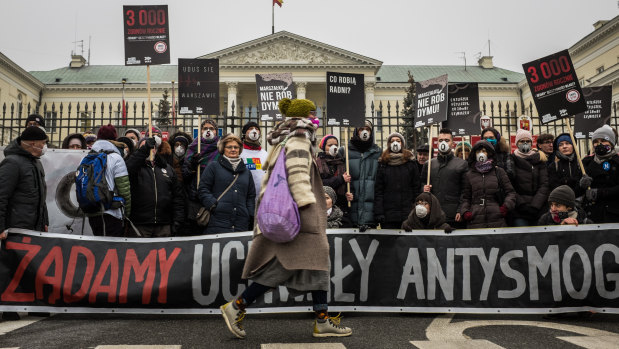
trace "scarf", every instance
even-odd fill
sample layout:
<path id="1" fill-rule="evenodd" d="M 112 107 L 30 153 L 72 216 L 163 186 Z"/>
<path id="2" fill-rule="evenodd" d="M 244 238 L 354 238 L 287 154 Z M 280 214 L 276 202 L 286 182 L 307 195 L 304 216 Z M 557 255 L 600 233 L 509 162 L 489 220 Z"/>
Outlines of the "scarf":
<path id="1" fill-rule="evenodd" d="M 219 142 L 219 137 L 216 137 L 212 140 L 206 140 L 205 138 L 201 138 L 201 144 L 200 153 L 202 157 L 202 161 L 200 163 L 201 168 L 204 168 L 210 162 L 218 158 L 219 152 L 217 146 L 218 140 Z M 185 157 L 186 161 L 191 161 L 192 156 L 197 153 L 197 147 L 198 137 L 189 146 L 186 153 Z"/>
<path id="2" fill-rule="evenodd" d="M 516 149 L 513 154 L 521 158 L 527 158 L 535 154 L 537 153 L 531 149 L 532 150 L 528 150 L 530 151 L 526 153 L 522 153 L 519 149 Z"/>
<path id="3" fill-rule="evenodd" d="M 230 158 L 224 155 L 223 154 L 224 159 L 226 159 L 231 165 L 235 172 L 242 159 L 240 157 L 234 158 Z"/>
<path id="4" fill-rule="evenodd" d="M 394 153 L 390 152 L 388 156 L 389 156 L 388 161 L 388 165 L 393 166 L 398 166 L 403 164 L 409 161 L 410 157 L 404 157 L 404 153 Z"/>
<path id="5" fill-rule="evenodd" d="M 484 162 L 478 162 L 480 161 L 475 162 L 475 167 L 479 173 L 486 173 L 490 171 L 493 167 L 493 165 L 492 160 L 488 160 Z"/>
<path id="6" fill-rule="evenodd" d="M 343 212 L 336 205 L 332 206 L 332 211 L 330 215 L 328 215 L 327 220 L 327 228 L 331 229 L 335 229 L 339 228 L 343 225 L 342 224 L 341 220 L 343 216 Z"/>
<path id="7" fill-rule="evenodd" d="M 555 153 L 556 157 L 562 160 L 566 160 L 570 162 L 573 161 L 574 157 L 575 157 L 575 153 L 573 151 L 573 153 L 569 155 L 565 155 L 558 151 L 556 152 Z"/>
<path id="8" fill-rule="evenodd" d="M 315 154 L 316 137 L 315 132 L 317 128 L 309 119 L 292 118 L 283 121 L 275 126 L 275 128 L 267 134 L 267 140 L 269 144 L 274 146 L 284 141 L 288 137 L 305 137 L 310 140 L 312 147 L 312 153 Z"/>
<path id="9" fill-rule="evenodd" d="M 258 150 L 258 151 L 262 149 L 261 145 L 259 141 L 254 141 L 247 139 L 243 142 L 243 148 L 245 149 L 254 150 Z"/>
<path id="10" fill-rule="evenodd" d="M 606 154 L 601 156 L 595 153 L 594 160 L 597 164 L 601 164 L 606 161 L 610 160 L 616 153 L 612 150 L 610 152 Z"/>
<path id="11" fill-rule="evenodd" d="M 557 214 L 551 212 L 551 216 L 552 220 L 557 224 L 561 224 L 561 220 Z M 577 219 L 578 215 L 578 212 L 575 210 L 571 210 L 573 211 L 568 211 L 568 218 L 572 218 Z"/>

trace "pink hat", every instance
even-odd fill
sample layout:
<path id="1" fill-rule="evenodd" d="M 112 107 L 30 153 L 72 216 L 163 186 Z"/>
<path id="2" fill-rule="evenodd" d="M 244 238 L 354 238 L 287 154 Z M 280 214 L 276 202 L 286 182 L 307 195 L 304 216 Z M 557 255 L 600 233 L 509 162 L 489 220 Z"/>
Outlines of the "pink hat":
<path id="1" fill-rule="evenodd" d="M 520 140 L 524 139 L 528 139 L 532 141 L 532 136 L 531 132 L 523 129 L 518 129 L 515 139 L 516 145 Z"/>

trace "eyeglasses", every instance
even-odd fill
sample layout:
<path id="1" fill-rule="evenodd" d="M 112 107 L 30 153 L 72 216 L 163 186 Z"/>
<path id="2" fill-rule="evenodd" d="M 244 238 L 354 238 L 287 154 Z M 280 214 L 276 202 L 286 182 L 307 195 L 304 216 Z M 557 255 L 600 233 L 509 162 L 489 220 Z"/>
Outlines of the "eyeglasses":
<path id="1" fill-rule="evenodd" d="M 237 150 L 241 148 L 238 146 L 226 146 L 225 149 L 233 150 Z"/>
<path id="2" fill-rule="evenodd" d="M 551 144 L 554 142 L 551 140 L 548 140 L 540 142 L 538 140 L 538 144 Z"/>
<path id="3" fill-rule="evenodd" d="M 206 130 L 215 131 L 215 128 L 211 127 L 204 127 L 203 130 Z"/>

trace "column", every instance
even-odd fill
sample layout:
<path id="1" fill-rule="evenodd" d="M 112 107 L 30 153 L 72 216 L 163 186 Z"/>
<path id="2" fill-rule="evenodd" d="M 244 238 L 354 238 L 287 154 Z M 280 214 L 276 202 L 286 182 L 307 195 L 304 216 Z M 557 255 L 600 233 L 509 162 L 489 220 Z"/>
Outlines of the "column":
<path id="1" fill-rule="evenodd" d="M 375 84 L 374 82 L 366 82 L 365 85 L 365 117 L 367 118 L 371 118 L 372 116 L 372 109 L 371 107 L 374 100 L 374 96 Z"/>
<path id="2" fill-rule="evenodd" d="M 305 99 L 306 97 L 306 90 L 307 82 L 295 82 L 296 86 L 296 98 L 301 99 Z"/>
<path id="3" fill-rule="evenodd" d="M 228 97 L 226 116 L 232 116 L 232 105 L 234 101 L 235 108 L 234 113 L 240 116 L 240 112 L 238 111 L 237 90 L 238 82 L 228 82 L 226 83 L 227 87 Z"/>

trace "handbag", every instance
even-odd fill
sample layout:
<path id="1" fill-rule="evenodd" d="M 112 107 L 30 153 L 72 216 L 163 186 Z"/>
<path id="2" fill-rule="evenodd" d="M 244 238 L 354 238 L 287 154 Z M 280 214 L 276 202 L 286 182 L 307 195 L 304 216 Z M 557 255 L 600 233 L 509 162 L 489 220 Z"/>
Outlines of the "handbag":
<path id="1" fill-rule="evenodd" d="M 257 223 L 260 230 L 264 237 L 276 243 L 283 243 L 292 241 L 298 234 L 300 230 L 300 219 L 298 207 L 290 191 L 288 183 L 285 165 L 286 158 L 285 154 L 285 150 L 283 147 L 277 159 L 273 170 L 268 180 L 267 185 L 256 214 Z"/>
<path id="2" fill-rule="evenodd" d="M 198 226 L 205 227 L 208 225 L 211 215 L 211 210 L 215 207 L 217 203 L 235 183 L 239 176 L 239 174 L 235 174 L 233 181 L 230 184 L 220 195 L 215 203 L 208 209 L 202 206 L 198 210 L 196 217 L 196 222 Z"/>

